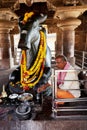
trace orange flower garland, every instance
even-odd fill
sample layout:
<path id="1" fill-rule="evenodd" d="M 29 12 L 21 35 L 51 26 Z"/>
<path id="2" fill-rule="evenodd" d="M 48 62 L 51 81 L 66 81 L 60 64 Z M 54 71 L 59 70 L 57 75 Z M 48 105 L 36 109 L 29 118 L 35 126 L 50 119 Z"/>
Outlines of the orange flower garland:
<path id="1" fill-rule="evenodd" d="M 21 67 L 21 83 L 23 88 L 26 89 L 26 87 L 32 88 L 33 87 L 38 83 L 43 74 L 45 60 L 46 54 L 46 40 L 44 32 L 40 31 L 40 35 L 41 37 L 40 41 L 39 50 L 35 61 L 34 62 L 33 66 L 30 66 L 32 67 L 28 70 L 27 71 L 26 64 L 26 50 L 22 50 L 22 54 Z"/>
<path id="2" fill-rule="evenodd" d="M 24 18 L 22 21 L 23 25 L 24 23 L 25 25 L 29 18 L 31 18 L 34 14 L 34 12 L 30 12 L 28 13 L 29 12 L 25 13 Z"/>

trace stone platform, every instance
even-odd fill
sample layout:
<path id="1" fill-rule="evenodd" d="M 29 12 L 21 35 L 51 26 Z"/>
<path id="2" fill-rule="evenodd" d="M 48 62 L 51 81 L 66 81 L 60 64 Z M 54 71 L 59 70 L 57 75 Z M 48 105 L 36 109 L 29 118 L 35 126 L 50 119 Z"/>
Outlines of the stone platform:
<path id="1" fill-rule="evenodd" d="M 52 104 L 51 104 L 52 102 L 46 100 L 43 107 L 42 112 L 39 113 L 35 115 L 35 118 L 31 119 L 24 120 L 20 120 L 16 117 L 14 109 L 15 109 L 14 106 L 10 107 L 9 106 L 5 108 L 6 107 L 2 106 L 4 107 L 2 108 L 9 112 L 6 114 L 8 115 L 6 115 L 0 119 L 0 130 L 35 130 L 33 129 L 38 130 L 78 130 L 76 129 L 81 130 L 87 130 L 87 119 L 83 119 L 79 117 L 79 119 L 65 119 L 59 118 L 61 119 L 55 119 L 51 117 L 52 111 Z M 8 83 L 8 79 L 9 75 L 13 70 L 13 69 L 11 70 L 3 70 L 5 71 L 1 70 L 0 73 L 0 93 L 2 89 L 2 87 L 3 84 L 7 85 L 6 84 Z"/>
<path id="2" fill-rule="evenodd" d="M 71 119 L 55 119 L 51 118 L 52 111 L 51 110 L 51 104 L 50 100 L 46 100 L 44 103 L 43 107 L 41 112 L 39 112 L 34 115 L 29 119 L 25 120 L 19 120 L 16 115 L 15 112 L 15 106 L 2 107 L 5 113 L 3 117 L 1 115 L 0 120 L 0 130 L 87 130 L 87 120 L 84 120 L 80 119 L 80 118 L 75 120 Z M 1 110 L 0 112 L 2 112 Z"/>

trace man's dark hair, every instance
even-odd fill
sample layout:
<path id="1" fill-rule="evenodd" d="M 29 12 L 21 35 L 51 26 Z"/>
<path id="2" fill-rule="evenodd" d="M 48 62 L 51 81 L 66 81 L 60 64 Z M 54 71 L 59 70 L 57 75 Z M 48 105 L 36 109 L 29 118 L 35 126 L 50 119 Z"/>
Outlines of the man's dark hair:
<path id="1" fill-rule="evenodd" d="M 63 55 L 57 55 L 55 59 L 59 59 L 58 58 L 62 59 L 62 61 L 67 61 L 67 58 Z"/>

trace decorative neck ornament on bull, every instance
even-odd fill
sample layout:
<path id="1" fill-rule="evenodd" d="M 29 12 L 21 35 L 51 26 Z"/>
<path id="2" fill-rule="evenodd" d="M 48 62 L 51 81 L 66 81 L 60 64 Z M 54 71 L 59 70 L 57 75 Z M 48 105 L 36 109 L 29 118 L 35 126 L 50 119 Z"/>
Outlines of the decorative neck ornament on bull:
<path id="1" fill-rule="evenodd" d="M 42 78 L 42 84 L 46 83 L 48 80 L 51 74 L 51 53 L 49 48 L 46 44 L 46 36 L 44 31 L 41 25 L 38 25 L 41 23 L 45 21 L 47 17 L 46 15 L 42 15 L 42 14 L 35 18 L 33 12 L 29 12 L 31 13 L 26 13 L 23 20 L 22 20 L 20 25 L 21 31 L 21 37 L 19 42 L 19 46 L 18 47 L 22 49 L 22 53 L 21 64 L 21 77 L 20 81 L 21 85 L 22 86 L 24 90 L 29 90 L 27 89 L 32 88 L 39 83 L 39 82 Z"/>

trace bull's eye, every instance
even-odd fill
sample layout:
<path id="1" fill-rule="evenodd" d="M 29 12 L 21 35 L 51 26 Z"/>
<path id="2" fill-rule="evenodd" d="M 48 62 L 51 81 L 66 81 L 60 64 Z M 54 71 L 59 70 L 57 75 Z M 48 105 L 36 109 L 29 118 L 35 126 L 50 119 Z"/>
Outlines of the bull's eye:
<path id="1" fill-rule="evenodd" d="M 27 31 L 26 30 L 22 30 L 21 34 L 27 34 Z"/>

